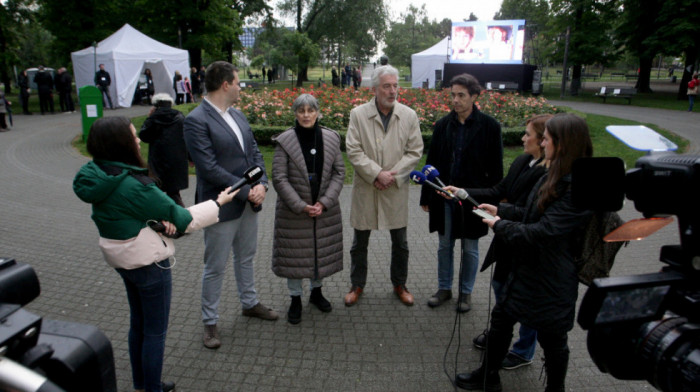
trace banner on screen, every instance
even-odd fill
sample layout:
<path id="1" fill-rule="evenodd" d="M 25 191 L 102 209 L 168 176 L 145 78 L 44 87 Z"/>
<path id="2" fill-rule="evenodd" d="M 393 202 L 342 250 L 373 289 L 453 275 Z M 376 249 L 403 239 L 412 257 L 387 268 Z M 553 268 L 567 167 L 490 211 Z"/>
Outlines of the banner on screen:
<path id="1" fill-rule="evenodd" d="M 525 34 L 525 20 L 500 20 L 496 21 L 484 21 L 452 22 L 452 37 L 450 61 L 454 63 L 488 63 L 511 64 L 521 64 Z"/>

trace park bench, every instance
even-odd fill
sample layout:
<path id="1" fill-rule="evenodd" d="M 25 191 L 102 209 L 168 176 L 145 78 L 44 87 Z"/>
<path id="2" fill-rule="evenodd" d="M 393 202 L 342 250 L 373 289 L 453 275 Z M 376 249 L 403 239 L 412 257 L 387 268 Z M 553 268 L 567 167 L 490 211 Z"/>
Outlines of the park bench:
<path id="1" fill-rule="evenodd" d="M 581 75 L 581 79 L 585 80 L 587 79 L 591 79 L 594 81 L 600 76 L 597 74 L 585 73 Z"/>
<path id="2" fill-rule="evenodd" d="M 502 81 L 491 81 L 486 83 L 486 90 L 511 91 L 518 91 L 519 87 L 518 83 L 514 82 Z"/>
<path id="3" fill-rule="evenodd" d="M 616 73 L 614 72 L 610 74 L 611 76 L 611 78 L 620 77 L 620 78 L 624 78 L 626 74 L 624 73 Z"/>
<path id="4" fill-rule="evenodd" d="M 638 75 L 636 74 L 626 74 L 625 77 L 626 81 L 629 81 L 630 79 L 634 80 L 638 79 Z"/>
<path id="5" fill-rule="evenodd" d="M 260 77 L 260 74 L 248 72 L 248 75 L 249 79 L 258 78 Z"/>
<path id="6" fill-rule="evenodd" d="M 258 89 L 260 84 L 261 83 L 255 82 L 240 82 L 240 87 L 243 89 L 250 89 L 254 91 Z"/>
<path id="7" fill-rule="evenodd" d="M 607 98 L 620 98 L 627 99 L 629 105 L 631 103 L 631 99 L 637 92 L 636 88 L 624 87 L 619 87 L 603 86 L 598 93 L 594 94 L 603 99 L 604 104 Z"/>

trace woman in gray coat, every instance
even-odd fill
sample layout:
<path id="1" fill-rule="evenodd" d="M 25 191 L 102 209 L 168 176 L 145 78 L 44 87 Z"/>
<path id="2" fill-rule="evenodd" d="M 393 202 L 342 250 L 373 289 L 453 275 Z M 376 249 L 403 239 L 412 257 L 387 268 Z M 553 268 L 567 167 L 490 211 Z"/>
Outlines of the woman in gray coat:
<path id="1" fill-rule="evenodd" d="M 311 293 L 309 302 L 323 312 L 331 312 L 332 306 L 321 293 L 322 279 L 343 269 L 342 220 L 339 199 L 345 176 L 344 161 L 340 150 L 341 138 L 337 132 L 318 125 L 319 111 L 318 100 L 309 94 L 302 94 L 293 102 L 292 109 L 296 117 L 296 125 L 276 137 L 277 146 L 275 150 L 272 169 L 273 185 L 277 193 L 273 246 L 272 269 L 277 276 L 286 277 L 292 300 L 288 313 L 288 321 L 293 324 L 300 323 L 302 308 L 301 300 L 302 288 L 302 279 L 310 279 Z"/>

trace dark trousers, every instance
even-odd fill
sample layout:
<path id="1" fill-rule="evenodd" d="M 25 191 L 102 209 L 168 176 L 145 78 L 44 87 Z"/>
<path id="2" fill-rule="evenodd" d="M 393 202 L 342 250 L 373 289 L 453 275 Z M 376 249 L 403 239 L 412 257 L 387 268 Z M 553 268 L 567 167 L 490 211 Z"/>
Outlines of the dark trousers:
<path id="1" fill-rule="evenodd" d="M 51 91 L 39 91 L 40 110 L 42 114 L 49 111 L 52 113 L 54 112 L 54 106 L 53 97 Z"/>
<path id="2" fill-rule="evenodd" d="M 129 354 L 132 369 L 133 389 L 143 389 L 147 392 L 162 392 L 161 379 L 165 345 L 172 291 L 172 279 L 170 269 L 163 269 L 171 267 L 167 259 L 157 263 L 161 266 L 154 264 L 131 270 L 117 269 L 125 284 L 130 308 L 130 326 L 128 338 Z"/>
<path id="3" fill-rule="evenodd" d="M 109 86 L 105 86 L 97 85 L 98 88 L 101 92 L 103 96 L 103 107 L 107 107 L 105 100 L 105 96 L 106 98 L 110 109 L 113 109 L 113 104 L 111 98 L 109 94 Z"/>
<path id="4" fill-rule="evenodd" d="M 394 287 L 404 285 L 407 279 L 409 251 L 407 240 L 407 232 L 406 227 L 390 230 L 391 240 L 392 244 L 391 251 L 391 258 L 390 275 L 392 283 Z M 351 285 L 362 288 L 366 285 L 367 271 L 367 259 L 369 238 L 372 230 L 354 230 L 354 237 L 350 252 L 351 258 Z"/>
<path id="5" fill-rule="evenodd" d="M 544 352 L 547 381 L 546 391 L 564 391 L 565 380 L 569 356 L 567 331 L 551 331 L 537 330 L 537 338 Z M 498 371 L 508 351 L 513 335 L 513 327 L 518 321 L 507 313 L 498 302 L 492 311 L 491 320 L 491 326 L 489 330 L 484 362 L 482 363 L 487 373 Z"/>
<path id="6" fill-rule="evenodd" d="M 29 94 L 26 90 L 22 90 L 21 92 L 20 90 L 20 97 L 23 113 L 26 114 L 30 113 L 28 107 Z"/>
<path id="7" fill-rule="evenodd" d="M 74 104 L 70 90 L 68 91 L 63 91 L 59 92 L 59 101 L 61 109 L 61 111 L 66 111 L 71 112 L 75 111 Z"/>

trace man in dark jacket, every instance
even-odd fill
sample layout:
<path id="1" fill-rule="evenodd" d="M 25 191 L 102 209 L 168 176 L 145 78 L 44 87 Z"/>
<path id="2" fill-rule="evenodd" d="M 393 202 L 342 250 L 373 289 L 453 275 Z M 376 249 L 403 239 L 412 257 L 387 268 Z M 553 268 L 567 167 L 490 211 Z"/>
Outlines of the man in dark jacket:
<path id="1" fill-rule="evenodd" d="M 57 90 L 59 94 L 59 101 L 62 112 L 75 112 L 74 103 L 71 95 L 72 83 L 72 79 L 71 75 L 67 72 L 65 67 L 61 67 L 58 71 L 55 84 Z"/>
<path id="2" fill-rule="evenodd" d="M 28 101 L 30 93 L 29 79 L 26 70 L 23 70 L 18 77 L 19 94 L 22 106 L 23 114 L 28 115 L 32 114 L 28 108 Z"/>
<path id="3" fill-rule="evenodd" d="M 40 65 L 38 71 L 34 77 L 34 81 L 37 86 L 39 97 L 41 114 L 43 115 L 47 112 L 54 113 L 54 106 L 52 92 L 54 85 L 54 81 L 50 73 L 46 71 L 44 67 Z"/>
<path id="4" fill-rule="evenodd" d="M 110 109 L 113 109 L 113 104 L 109 92 L 109 88 L 111 84 L 111 78 L 109 73 L 105 69 L 104 64 L 99 64 L 99 71 L 96 72 L 94 80 L 95 84 L 102 93 L 103 97 L 103 106 L 107 107 L 105 102 L 104 97 L 106 97 Z"/>
<path id="5" fill-rule="evenodd" d="M 179 191 L 188 187 L 188 156 L 183 134 L 184 115 L 171 107 L 173 102 L 172 97 L 166 93 L 159 93 L 152 98 L 153 106 L 142 126 L 138 137 L 144 142 L 149 144 L 148 165 L 151 176 L 156 178 L 160 189 L 178 204 L 185 207 Z"/>
<path id="6" fill-rule="evenodd" d="M 475 103 L 481 91 L 479 83 L 472 75 L 462 74 L 454 77 L 451 82 L 451 93 L 453 109 L 449 114 L 436 122 L 429 152 L 425 164 L 434 166 L 438 171 L 442 182 L 464 188 L 485 188 L 495 186 L 503 178 L 503 151 L 500 125 L 495 119 L 479 111 Z M 437 231 L 439 236 L 438 255 L 438 290 L 428 301 L 429 307 L 437 307 L 452 298 L 452 284 L 454 272 L 454 247 L 456 239 L 462 239 L 461 259 L 460 296 L 457 306 L 457 311 L 462 313 L 471 310 L 470 298 L 478 267 L 478 239 L 488 233 L 488 228 L 479 217 L 470 213 L 463 213 L 459 206 L 452 201 L 448 201 L 428 187 L 423 187 L 421 195 L 420 204 L 424 211 L 429 212 L 429 228 L 431 232 Z M 468 206 L 462 208 L 472 209 Z"/>

